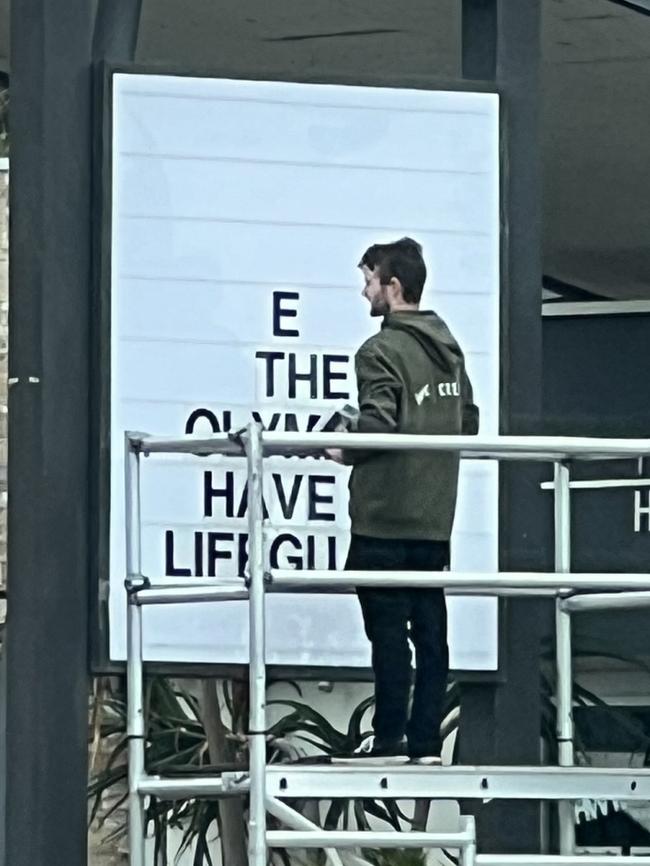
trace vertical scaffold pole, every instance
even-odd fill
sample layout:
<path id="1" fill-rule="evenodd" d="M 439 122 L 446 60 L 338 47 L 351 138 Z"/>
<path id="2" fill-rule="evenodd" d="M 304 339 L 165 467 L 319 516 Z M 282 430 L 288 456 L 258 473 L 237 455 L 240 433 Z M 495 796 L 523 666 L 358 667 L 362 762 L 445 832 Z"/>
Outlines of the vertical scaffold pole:
<path id="1" fill-rule="evenodd" d="M 556 728 L 558 747 L 559 765 L 567 767 L 574 765 L 572 694 L 572 642 L 570 613 L 563 609 L 561 598 L 556 598 L 556 673 L 557 679 L 556 702 Z M 571 568 L 570 481 L 569 465 L 557 461 L 554 465 L 554 514 L 555 536 L 555 570 L 559 573 L 569 573 Z M 575 832 L 574 805 L 572 801 L 559 801 L 558 806 L 560 855 L 572 855 L 575 850 Z"/>
<path id="2" fill-rule="evenodd" d="M 133 448 L 127 435 L 125 443 L 126 453 L 125 496 L 127 595 L 127 727 L 128 749 L 128 834 L 130 866 L 145 866 L 145 817 L 144 802 L 138 790 L 140 780 L 144 774 L 145 727 L 144 722 L 143 687 L 142 608 L 138 601 L 137 593 L 132 591 L 141 584 L 140 466 L 140 455 Z"/>
<path id="3" fill-rule="evenodd" d="M 463 866 L 476 866 L 477 849 L 476 836 L 476 826 L 474 816 L 467 816 L 466 821 L 466 830 L 472 834 L 472 839 L 461 853 L 461 857 L 460 861 Z"/>
<path id="4" fill-rule="evenodd" d="M 249 745 L 250 775 L 249 835 L 248 849 L 250 866 L 266 866 L 267 860 L 266 827 L 266 697 L 265 608 L 263 524 L 263 459 L 261 425 L 252 422 L 248 427 L 244 438 L 248 471 L 249 578 L 249 605 L 250 667 L 249 672 L 250 686 Z"/>

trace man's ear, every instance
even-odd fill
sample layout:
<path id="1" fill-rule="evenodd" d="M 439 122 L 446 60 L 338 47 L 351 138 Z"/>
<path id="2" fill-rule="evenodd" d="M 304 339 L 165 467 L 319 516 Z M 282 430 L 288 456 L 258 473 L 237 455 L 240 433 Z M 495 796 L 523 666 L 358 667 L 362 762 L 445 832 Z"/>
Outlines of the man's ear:
<path id="1" fill-rule="evenodd" d="M 403 288 L 399 279 L 393 276 L 388 283 L 388 290 L 392 301 L 398 304 L 404 304 Z"/>

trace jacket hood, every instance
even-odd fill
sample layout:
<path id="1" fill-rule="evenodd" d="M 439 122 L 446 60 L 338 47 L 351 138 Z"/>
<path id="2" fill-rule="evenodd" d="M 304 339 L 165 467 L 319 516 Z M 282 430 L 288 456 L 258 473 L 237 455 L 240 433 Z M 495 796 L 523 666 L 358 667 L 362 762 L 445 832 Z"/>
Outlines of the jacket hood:
<path id="1" fill-rule="evenodd" d="M 451 373 L 457 370 L 459 365 L 463 360 L 463 353 L 444 321 L 434 311 L 400 311 L 387 314 L 382 323 L 382 329 L 387 328 L 406 331 L 413 336 L 432 359 L 439 367 Z"/>

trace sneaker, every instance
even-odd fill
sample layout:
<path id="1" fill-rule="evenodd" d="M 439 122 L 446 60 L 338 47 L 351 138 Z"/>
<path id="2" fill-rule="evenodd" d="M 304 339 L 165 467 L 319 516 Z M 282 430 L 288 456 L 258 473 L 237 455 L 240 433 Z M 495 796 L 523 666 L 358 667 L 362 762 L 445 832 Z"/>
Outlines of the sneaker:
<path id="1" fill-rule="evenodd" d="M 332 762 L 339 763 L 390 764 L 406 764 L 408 760 L 403 741 L 379 741 L 373 734 L 364 739 L 351 755 L 343 756 L 332 756 Z"/>
<path id="2" fill-rule="evenodd" d="M 438 766 L 442 766 L 442 760 L 440 756 L 431 754 L 432 755 L 409 754 L 409 763 L 417 765 Z"/>
<path id="3" fill-rule="evenodd" d="M 409 745 L 408 750 L 409 759 L 411 764 L 428 765 L 434 766 L 442 764 L 440 753 L 440 744 L 426 744 L 423 746 Z"/>

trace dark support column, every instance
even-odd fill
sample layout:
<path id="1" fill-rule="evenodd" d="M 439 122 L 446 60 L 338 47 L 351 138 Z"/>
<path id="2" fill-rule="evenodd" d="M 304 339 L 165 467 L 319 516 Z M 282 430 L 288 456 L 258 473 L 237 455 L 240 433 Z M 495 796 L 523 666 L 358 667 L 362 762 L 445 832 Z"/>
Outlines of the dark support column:
<path id="1" fill-rule="evenodd" d="M 93 55 L 94 59 L 120 61 L 132 60 L 135 56 L 142 4 L 142 0 L 98 0 L 97 12 L 93 42 Z"/>
<path id="2" fill-rule="evenodd" d="M 540 0 L 463 0 L 463 73 L 466 78 L 486 77 L 497 82 L 504 105 L 506 157 L 504 161 L 504 242 L 502 252 L 502 394 L 501 433 L 520 435 L 541 433 L 542 346 L 541 341 L 541 221 L 539 121 L 539 50 Z M 502 606 L 503 623 L 501 645 L 503 682 L 494 687 L 467 685 L 463 691 L 460 754 L 462 763 L 533 764 L 540 763 L 540 642 L 553 620 L 547 601 L 512 599 Z M 539 482 L 550 470 L 503 463 L 501 470 L 500 535 L 500 567 L 503 571 L 552 568 L 545 551 L 550 549 L 551 502 L 539 492 Z M 478 811 L 478 851 L 501 853 L 531 853 L 540 850 L 541 836 L 540 806 L 536 803 L 494 801 Z"/>
<path id="3" fill-rule="evenodd" d="M 504 252 L 505 280 L 502 315 L 504 366 L 503 432 L 522 434 L 540 434 L 542 365 L 541 295 L 542 270 L 541 257 L 541 153 L 539 127 L 540 99 L 539 86 L 541 1 L 537 0 L 498 0 L 497 82 L 505 100 L 507 137 L 506 177 L 507 187 L 506 206 L 507 239 Z"/>
<path id="4" fill-rule="evenodd" d="M 12 138 L 10 206 L 10 302 L 9 487 L 11 494 L 8 531 L 7 712 L 7 793 L 5 829 L 7 866 L 45 866 L 54 860 L 72 866 L 86 864 L 86 819 L 88 693 L 87 668 L 88 554 L 88 332 L 90 312 L 91 91 L 90 64 L 92 17 L 88 0 L 67 0 L 64 5 L 41 0 L 23 0 L 12 9 Z"/>
<path id="5" fill-rule="evenodd" d="M 462 0 L 462 77 L 469 80 L 483 80 L 490 81 L 494 80 L 496 73 L 497 35 L 497 0 Z"/>
<path id="6" fill-rule="evenodd" d="M 11 493 L 9 528 L 8 618 L 5 644 L 7 720 L 6 807 L 4 816 L 5 862 L 11 866 L 85 866 L 87 859 L 88 592 L 89 584 L 89 379 L 92 266 L 92 86 L 93 4 L 83 0 L 55 4 L 47 0 L 20 0 L 12 10 L 12 137 L 10 220 L 10 303 L 9 486 Z M 99 2 L 102 30 L 98 52 L 114 45 L 106 10 Z"/>

